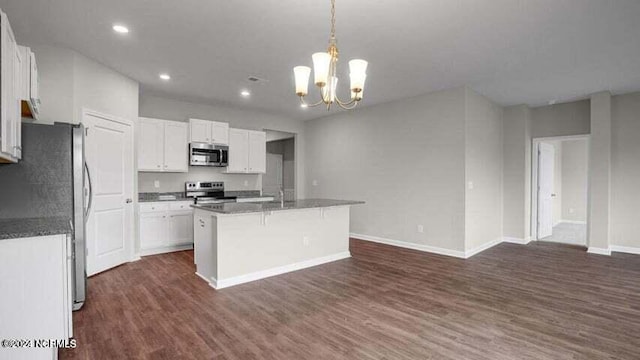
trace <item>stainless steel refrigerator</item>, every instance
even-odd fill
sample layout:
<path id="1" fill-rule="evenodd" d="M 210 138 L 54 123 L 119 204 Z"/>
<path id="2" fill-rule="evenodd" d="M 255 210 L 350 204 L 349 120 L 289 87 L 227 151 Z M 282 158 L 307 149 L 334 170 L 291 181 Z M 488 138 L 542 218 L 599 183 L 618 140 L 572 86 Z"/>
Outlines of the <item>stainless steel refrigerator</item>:
<path id="1" fill-rule="evenodd" d="M 74 310 L 80 309 L 86 300 L 86 216 L 91 205 L 91 184 L 84 154 L 84 126 L 58 123 L 50 125 L 22 123 L 22 158 L 17 164 L 0 165 L 0 218 L 18 219 L 23 218 L 66 217 L 71 221 L 73 229 L 74 285 L 73 289 Z"/>

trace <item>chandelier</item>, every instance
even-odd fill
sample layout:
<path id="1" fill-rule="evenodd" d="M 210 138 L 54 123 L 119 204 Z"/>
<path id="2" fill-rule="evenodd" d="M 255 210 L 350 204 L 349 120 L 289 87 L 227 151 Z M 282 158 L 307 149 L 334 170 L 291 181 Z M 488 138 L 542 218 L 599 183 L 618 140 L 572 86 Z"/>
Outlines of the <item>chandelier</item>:
<path id="1" fill-rule="evenodd" d="M 363 90 L 366 77 L 367 61 L 360 59 L 354 59 L 349 62 L 351 99 L 347 101 L 340 100 L 336 93 L 338 81 L 336 71 L 339 51 L 338 53 L 337 42 L 335 34 L 335 0 L 331 0 L 331 29 L 329 42 L 329 46 L 327 52 L 318 52 L 313 54 L 312 58 L 314 70 L 314 83 L 319 88 L 320 96 L 320 100 L 315 103 L 307 103 L 304 98 L 308 93 L 308 84 L 311 71 L 311 68 L 306 66 L 298 66 L 294 67 L 295 87 L 296 95 L 300 97 L 302 107 L 313 107 L 324 104 L 329 111 L 332 104 L 335 103 L 344 109 L 354 109 L 363 97 Z"/>

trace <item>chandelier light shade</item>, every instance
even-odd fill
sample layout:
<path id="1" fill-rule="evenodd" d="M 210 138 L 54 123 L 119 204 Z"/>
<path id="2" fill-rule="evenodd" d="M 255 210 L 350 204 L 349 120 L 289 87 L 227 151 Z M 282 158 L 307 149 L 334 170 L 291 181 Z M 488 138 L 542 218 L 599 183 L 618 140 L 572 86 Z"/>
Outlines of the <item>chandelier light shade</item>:
<path id="1" fill-rule="evenodd" d="M 363 93 L 366 77 L 367 61 L 360 59 L 354 59 L 349 62 L 350 92 L 351 96 L 349 101 L 343 101 L 337 97 L 337 88 L 338 82 L 337 71 L 338 53 L 337 42 L 335 34 L 335 0 L 331 0 L 331 30 L 328 50 L 325 52 L 316 52 L 312 56 L 314 75 L 314 83 L 319 88 L 320 100 L 316 103 L 309 104 L 305 101 L 305 97 L 308 93 L 308 86 L 311 69 L 306 66 L 298 66 L 294 67 L 295 93 L 300 99 L 303 107 L 312 107 L 324 104 L 329 111 L 332 104 L 336 104 L 344 109 L 353 109 L 363 98 Z"/>

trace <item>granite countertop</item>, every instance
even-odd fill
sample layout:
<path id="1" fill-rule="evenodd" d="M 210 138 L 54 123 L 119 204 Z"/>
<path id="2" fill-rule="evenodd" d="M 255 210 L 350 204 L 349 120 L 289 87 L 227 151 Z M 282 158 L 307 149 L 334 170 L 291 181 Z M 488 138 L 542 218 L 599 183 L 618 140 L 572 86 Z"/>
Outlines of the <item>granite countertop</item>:
<path id="1" fill-rule="evenodd" d="M 8 239 L 34 237 L 43 236 L 63 234 L 72 234 L 72 227 L 70 219 L 66 217 L 46 217 L 44 218 L 33 218 L 11 219 L 0 219 L 0 240 Z"/>
<path id="2" fill-rule="evenodd" d="M 285 201 L 283 206 L 279 201 L 256 203 L 232 203 L 212 204 L 190 205 L 195 208 L 221 214 L 233 214 L 250 213 L 300 209 L 319 208 L 365 204 L 361 201 L 322 199 L 301 199 L 293 201 Z"/>
<path id="3" fill-rule="evenodd" d="M 160 193 L 140 192 L 138 198 L 138 202 L 153 202 L 176 201 L 193 201 L 194 198 L 186 197 L 184 192 L 172 192 Z M 267 195 L 262 195 L 259 190 L 250 190 L 246 191 L 225 191 L 225 196 L 235 196 L 238 198 L 273 198 L 273 196 Z M 175 196 L 175 199 L 171 199 L 161 200 L 160 197 L 162 195 L 171 195 Z"/>

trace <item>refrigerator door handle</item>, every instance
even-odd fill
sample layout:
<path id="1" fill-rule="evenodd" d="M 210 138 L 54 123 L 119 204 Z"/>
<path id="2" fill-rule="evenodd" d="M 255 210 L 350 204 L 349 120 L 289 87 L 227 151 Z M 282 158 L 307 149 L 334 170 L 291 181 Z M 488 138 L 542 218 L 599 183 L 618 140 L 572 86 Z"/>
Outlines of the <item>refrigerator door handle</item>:
<path id="1" fill-rule="evenodd" d="M 88 202 L 87 208 L 85 212 L 85 222 L 88 217 L 91 210 L 92 204 L 93 193 L 91 176 L 90 173 L 88 164 L 85 161 L 84 165 L 86 170 L 88 182 L 89 187 Z"/>

